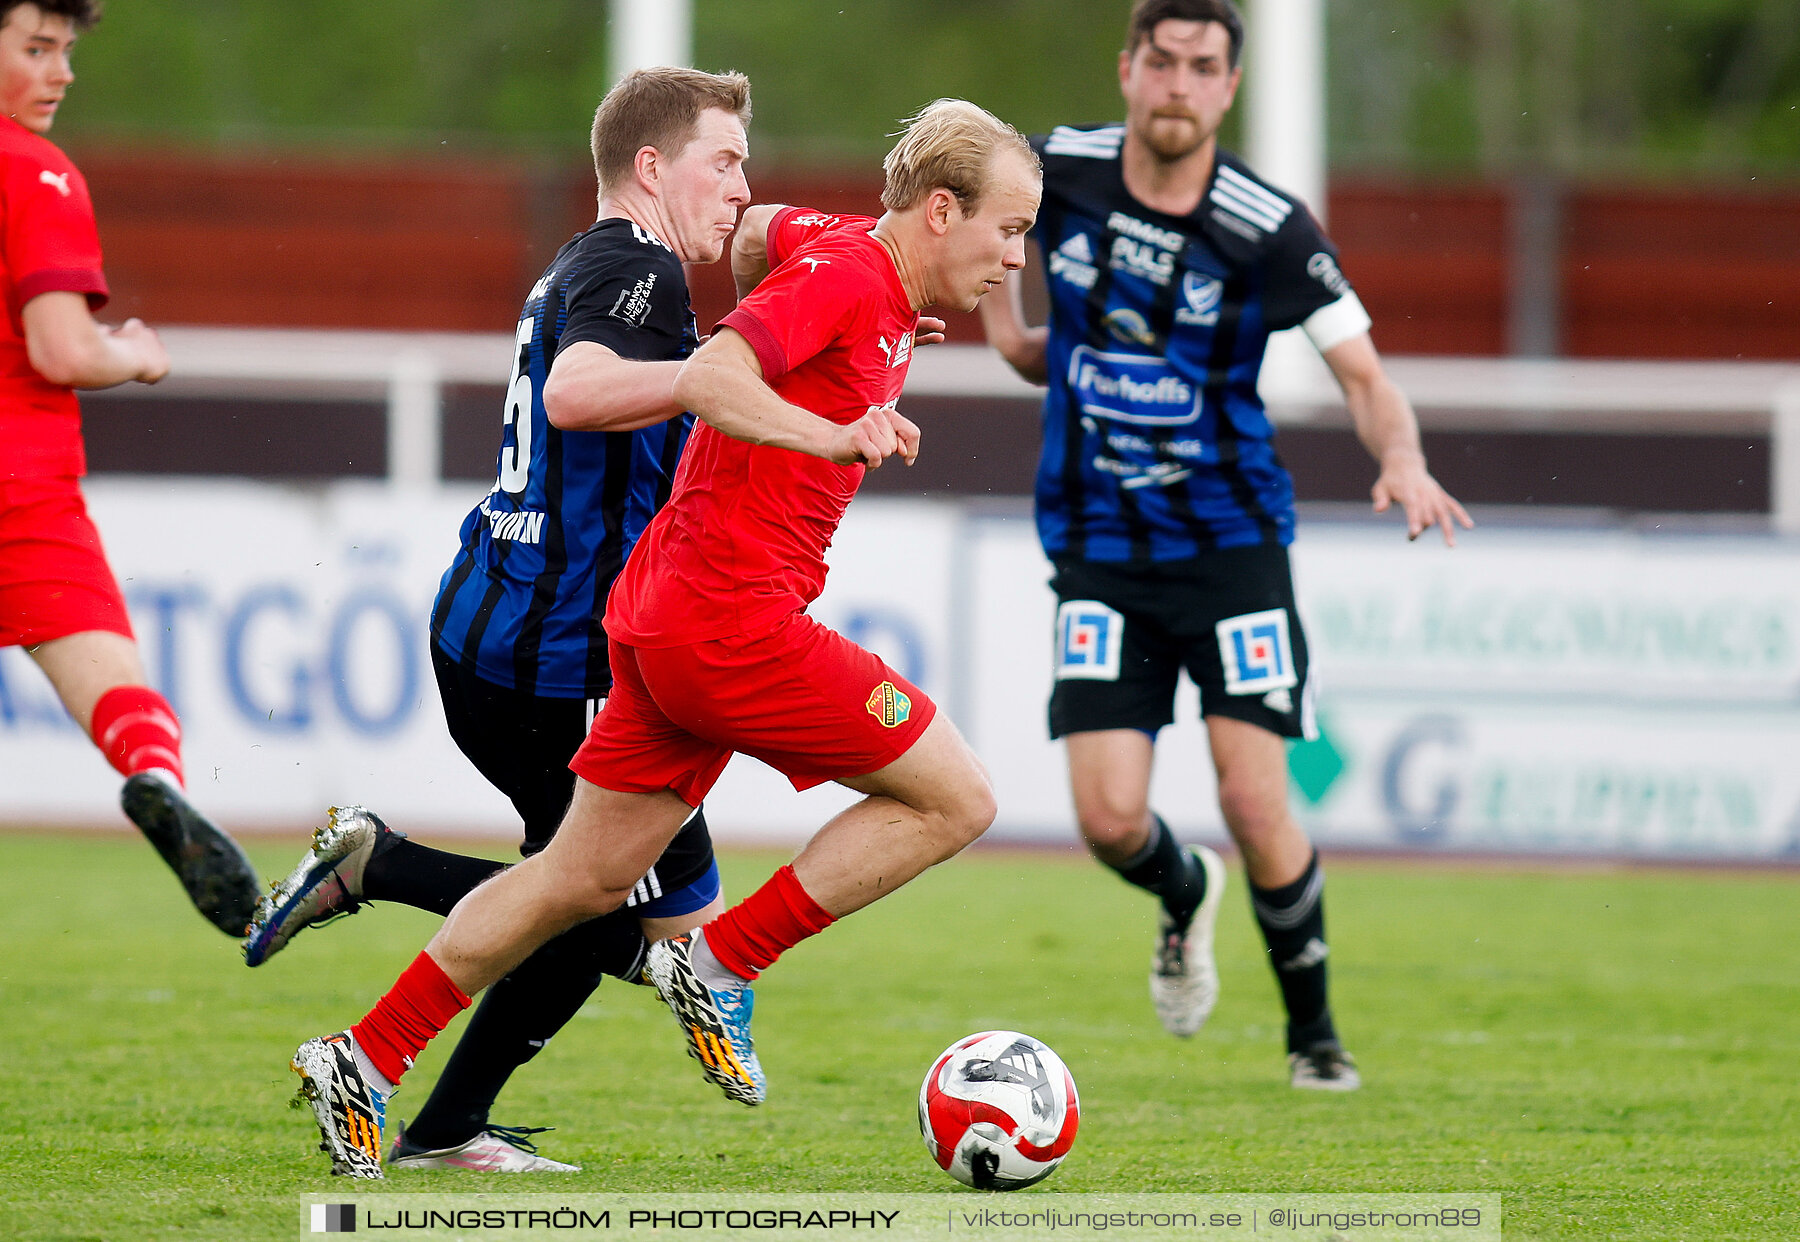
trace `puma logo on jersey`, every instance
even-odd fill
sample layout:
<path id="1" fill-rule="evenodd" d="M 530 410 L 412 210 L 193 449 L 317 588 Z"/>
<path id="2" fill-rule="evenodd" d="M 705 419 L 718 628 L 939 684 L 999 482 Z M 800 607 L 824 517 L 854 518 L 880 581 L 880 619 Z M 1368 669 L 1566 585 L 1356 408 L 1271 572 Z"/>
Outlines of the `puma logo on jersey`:
<path id="1" fill-rule="evenodd" d="M 912 342 L 912 335 L 906 334 L 899 336 L 892 344 L 884 337 L 877 337 L 877 343 L 886 358 L 889 369 L 904 365 L 909 361 Z"/>
<path id="2" fill-rule="evenodd" d="M 46 169 L 40 172 L 39 182 L 52 186 L 64 197 L 68 197 L 71 192 L 68 182 L 69 173 L 65 172 L 60 174 L 52 172 Z"/>
<path id="3" fill-rule="evenodd" d="M 809 271 L 816 272 L 818 266 L 829 265 L 830 261 L 826 260 L 807 257 L 803 257 L 797 261 L 811 265 Z"/>

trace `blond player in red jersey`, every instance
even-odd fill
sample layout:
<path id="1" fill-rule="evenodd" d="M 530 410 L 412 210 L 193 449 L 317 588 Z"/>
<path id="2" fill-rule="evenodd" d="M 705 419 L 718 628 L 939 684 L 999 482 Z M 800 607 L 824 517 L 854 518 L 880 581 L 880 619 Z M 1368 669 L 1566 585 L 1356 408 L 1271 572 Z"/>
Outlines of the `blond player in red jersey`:
<path id="1" fill-rule="evenodd" d="M 787 948 L 879 898 L 971 843 L 992 823 L 995 803 L 984 769 L 950 722 L 916 685 L 805 613 L 824 585 L 826 547 L 867 468 L 917 456 L 920 431 L 896 409 L 922 307 L 935 304 L 967 311 L 1021 266 L 1041 187 L 1038 162 L 1019 133 L 967 102 L 940 100 L 913 117 L 888 159 L 880 220 L 765 207 L 745 213 L 747 265 L 734 254 L 734 271 L 774 266 L 678 374 L 674 396 L 699 418 L 668 501 L 633 551 L 606 607 L 615 688 L 571 766 L 578 776 L 572 807 L 549 847 L 467 896 L 390 992 L 354 1028 L 301 1045 L 293 1061 L 337 1171 L 377 1178 L 386 1096 L 426 1043 L 479 992 L 564 928 L 617 908 L 738 751 L 782 770 L 798 790 L 832 780 L 865 796 L 822 827 L 789 867 L 695 933 L 653 946 L 648 971 L 709 1077 L 737 1102 L 759 1104 L 766 1086 L 750 1040 L 751 982 Z"/>
<path id="2" fill-rule="evenodd" d="M 157 334 L 136 318 L 111 328 L 92 318 L 108 297 L 91 201 L 81 173 L 46 136 L 73 76 L 69 55 L 79 33 L 98 19 L 98 0 L 0 1 L 0 282 L 7 308 L 0 320 L 0 646 L 22 646 L 46 673 L 67 710 L 125 780 L 123 808 L 175 871 L 198 910 L 229 936 L 241 936 L 257 902 L 259 880 L 239 847 L 190 806 L 183 793 L 179 722 L 167 699 L 148 685 L 124 601 L 78 487 L 86 465 L 75 389 L 105 388 L 130 381 L 155 383 L 168 372 L 169 361 Z"/>

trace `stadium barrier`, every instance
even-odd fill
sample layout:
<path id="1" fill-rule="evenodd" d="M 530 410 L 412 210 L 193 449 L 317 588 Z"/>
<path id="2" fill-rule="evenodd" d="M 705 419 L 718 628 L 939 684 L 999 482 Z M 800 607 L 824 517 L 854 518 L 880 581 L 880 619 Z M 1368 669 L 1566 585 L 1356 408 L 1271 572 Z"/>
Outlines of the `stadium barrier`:
<path id="1" fill-rule="evenodd" d="M 1295 808 L 1326 845 L 1456 852 L 1506 850 L 1764 861 L 1800 858 L 1800 712 L 1800 541 L 1786 535 L 1486 525 L 1452 553 L 1430 538 L 1409 546 L 1393 522 L 1308 515 L 1295 548 L 1296 575 L 1318 675 L 1320 738 L 1293 751 Z M 405 829 L 508 834 L 512 810 L 474 774 L 446 737 L 425 650 L 428 606 L 479 488 L 349 482 L 314 490 L 187 477 L 92 480 L 90 502 L 130 600 L 153 678 L 182 711 L 195 796 L 233 827 L 292 829 L 315 822 L 329 803 L 365 802 Z M 998 838 L 1071 841 L 1061 751 L 1044 738 L 1044 710 L 1055 640 L 1047 570 L 1024 506 L 868 498 L 853 506 L 832 551 L 833 575 L 815 615 L 876 650 L 948 708 L 992 771 L 999 799 Z M 0 822 L 20 826 L 119 824 L 114 780 L 20 651 L 0 651 Z M 849 798 L 831 786 L 796 796 L 771 770 L 739 758 L 708 805 L 721 840 L 796 840 Z M 1184 686 L 1178 722 L 1164 739 L 1155 803 L 1185 835 L 1221 835 L 1192 686 Z"/>
<path id="2" fill-rule="evenodd" d="M 1417 407 L 1426 430 L 1692 435 L 1767 435 L 1771 440 L 1770 520 L 1777 531 L 1800 534 L 1800 365 L 1773 363 L 1606 361 L 1566 359 L 1389 357 L 1388 371 Z M 514 339 L 505 334 L 403 333 L 189 328 L 164 329 L 174 366 L 172 376 L 154 391 L 126 385 L 109 395 L 137 397 L 169 393 L 378 397 L 386 402 L 388 479 L 401 486 L 428 486 L 440 476 L 441 409 L 446 385 L 499 385 L 513 366 Z M 1287 332 L 1274 337 L 1261 385 L 1277 424 L 1296 426 L 1343 425 L 1342 401 L 1327 370 L 1301 336 Z M 913 397 L 1028 398 L 1035 392 L 984 347 L 949 345 L 918 351 L 910 367 L 906 394 Z"/>

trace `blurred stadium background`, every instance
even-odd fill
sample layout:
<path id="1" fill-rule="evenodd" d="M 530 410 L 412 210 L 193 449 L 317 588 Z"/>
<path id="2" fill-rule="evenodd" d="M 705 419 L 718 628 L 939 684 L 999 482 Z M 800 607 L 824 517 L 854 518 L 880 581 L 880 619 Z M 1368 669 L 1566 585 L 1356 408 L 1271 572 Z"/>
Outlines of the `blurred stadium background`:
<path id="1" fill-rule="evenodd" d="M 1249 0 L 1252 59 L 1226 142 L 1269 170 L 1291 155 L 1254 128 L 1306 89 L 1259 97 L 1258 45 L 1320 50 L 1318 154 L 1295 157 L 1295 188 L 1317 167 L 1323 213 L 1397 377 L 1419 406 L 1432 468 L 1482 523 L 1453 553 L 1365 514 L 1372 472 L 1321 369 L 1296 353 L 1273 358 L 1266 386 L 1303 502 L 1298 578 L 1322 678 L 1324 738 L 1294 750 L 1295 799 L 1326 847 L 1635 856 L 1793 863 L 1800 854 L 1800 335 L 1800 11 L 1788 0 Z M 159 682 L 184 713 L 197 799 L 234 828 L 297 829 L 331 801 L 366 801 L 406 828 L 510 834 L 514 819 L 447 741 L 425 659 L 425 615 L 462 515 L 491 483 L 512 328 L 523 294 L 558 245 L 593 218 L 586 135 L 594 104 L 626 55 L 621 2 L 545 0 L 514 7 L 455 0 L 192 0 L 151 6 L 118 0 L 77 53 L 78 80 L 55 132 L 93 186 L 114 297 L 107 316 L 139 315 L 164 330 L 176 367 L 168 382 L 85 398 L 93 503 Z M 1028 515 L 1037 401 L 983 350 L 972 315 L 914 361 L 908 406 L 927 434 L 917 469 L 874 472 L 844 529 L 821 616 L 880 650 L 950 707 L 996 774 L 1003 837 L 1071 840 L 1060 756 L 1041 736 L 1052 610 Z M 938 95 L 968 96 L 1029 132 L 1118 115 L 1113 68 L 1127 5 L 1086 0 L 692 0 L 692 63 L 747 71 L 756 86 L 750 177 L 757 199 L 874 211 L 878 160 L 896 120 Z M 18 651 L 0 652 L 0 824 L 120 825 L 107 773 Z M 724 841 L 795 838 L 836 794 L 793 795 L 765 769 L 739 759 L 711 814 Z M 1205 744 L 1190 718 L 1159 774 L 1158 804 L 1187 836 L 1222 836 L 1203 765 L 1170 758 Z M 729 306 L 729 278 L 718 268 L 691 273 L 703 331 Z"/>

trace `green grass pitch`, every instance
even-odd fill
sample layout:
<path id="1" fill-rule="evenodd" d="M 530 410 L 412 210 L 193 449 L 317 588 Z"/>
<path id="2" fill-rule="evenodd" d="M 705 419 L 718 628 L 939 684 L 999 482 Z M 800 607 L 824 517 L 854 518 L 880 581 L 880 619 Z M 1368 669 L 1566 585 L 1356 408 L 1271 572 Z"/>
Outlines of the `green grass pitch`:
<path id="1" fill-rule="evenodd" d="M 974 851 L 791 953 L 758 988 L 757 1034 L 771 1099 L 753 1112 L 725 1102 L 683 1055 L 673 1022 L 648 991 L 609 982 L 568 1030 L 514 1080 L 495 1121 L 558 1127 L 543 1150 L 586 1167 L 554 1190 L 964 1192 L 928 1162 L 913 1119 L 918 1082 L 933 1056 L 959 1035 L 996 1026 L 1021 1029 L 1048 1041 L 1070 1064 L 1083 1096 L 1083 1131 L 1047 1190 L 1137 1192 L 1487 1191 L 1503 1194 L 1507 1238 L 1791 1238 L 1800 1194 L 1800 875 L 1342 860 L 1329 865 L 1335 1011 L 1368 1085 L 1350 1096 L 1295 1092 L 1286 1086 L 1277 998 L 1235 869 L 1219 929 L 1223 998 L 1210 1024 L 1190 1042 L 1163 1035 L 1144 995 L 1152 913 L 1145 899 L 1073 852 Z M 256 972 L 190 910 L 151 849 L 128 835 L 0 834 L 0 1215 L 9 1237 L 72 1240 L 292 1238 L 298 1196 L 336 1191 L 307 1113 L 290 1111 L 292 1047 L 356 1019 L 430 936 L 433 918 L 386 905 L 302 937 Z M 551 1189 L 460 1174 L 412 1175 L 390 1189 Z M 748 892 L 782 857 L 733 853 L 723 857 L 728 894 Z M 451 1046 L 441 1038 L 410 1078 L 392 1111 L 408 1117 Z M 265 840 L 251 850 L 267 874 L 286 871 L 301 843 Z"/>

